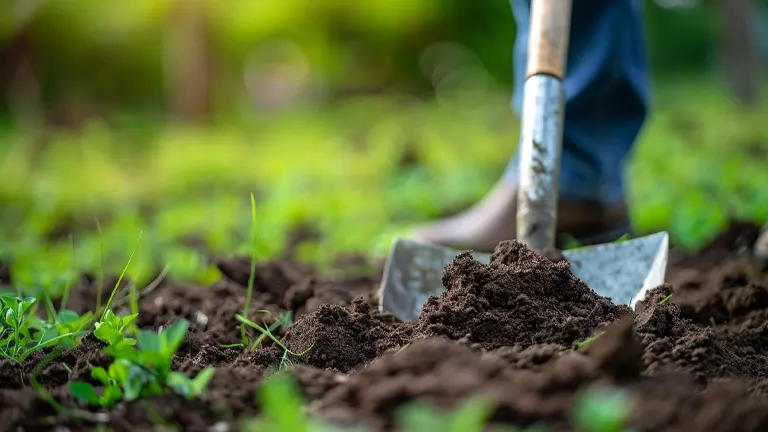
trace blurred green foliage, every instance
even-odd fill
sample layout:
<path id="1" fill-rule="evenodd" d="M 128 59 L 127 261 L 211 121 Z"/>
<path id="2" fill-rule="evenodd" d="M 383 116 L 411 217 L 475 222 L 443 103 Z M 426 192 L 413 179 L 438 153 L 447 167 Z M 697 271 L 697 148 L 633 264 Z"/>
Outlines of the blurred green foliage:
<path id="1" fill-rule="evenodd" d="M 314 73 L 331 85 L 348 85 L 352 82 L 382 82 L 409 89 L 428 89 L 431 83 L 419 66 L 424 50 L 438 42 L 455 42 L 473 51 L 493 78 L 509 89 L 512 78 L 512 47 L 516 30 L 508 0 L 480 0 L 473 2 L 458 0 L 370 0 L 363 2 L 344 0 L 232 0 L 228 1 L 196 0 L 202 4 L 216 66 L 215 91 L 220 111 L 241 105 L 235 100 L 241 93 L 232 83 L 242 80 L 242 68 L 257 47 L 272 40 L 285 38 L 294 42 L 305 53 Z M 3 3 L 0 22 L 0 45 L 25 31 L 35 61 L 43 70 L 43 96 L 46 101 L 65 99 L 70 105 L 94 100 L 113 108 L 133 104 L 150 111 L 162 106 L 164 56 L 173 37 L 175 4 L 192 0 L 136 0 L 117 2 L 82 0 L 10 0 Z M 656 75 L 666 75 L 710 68 L 715 47 L 718 12 L 707 2 L 695 8 L 663 9 L 654 2 L 646 0 L 646 10 L 649 50 Z"/>
<path id="2" fill-rule="evenodd" d="M 214 127 L 156 127 L 152 133 L 107 127 L 102 121 L 93 121 L 80 131 L 56 134 L 44 151 L 23 145 L 26 135 L 22 132 L 7 131 L 0 141 L 0 176 L 10 181 L 0 182 L 0 261 L 11 261 L 14 277 L 31 289 L 42 285 L 57 292 L 73 277 L 73 267 L 97 274 L 102 265 L 108 274 L 120 271 L 142 232 L 141 242 L 128 276 L 145 284 L 168 263 L 174 278 L 208 283 L 219 276 L 209 264 L 209 256 L 251 252 L 249 193 L 257 194 L 257 259 L 282 256 L 286 252 L 322 265 L 345 253 L 385 254 L 392 236 L 414 223 L 461 209 L 484 195 L 502 172 L 517 143 L 517 120 L 510 114 L 507 95 L 493 88 L 472 92 L 444 93 L 434 101 L 416 102 L 377 96 L 353 99 L 318 112 L 291 111 L 271 118 L 254 117 L 252 122 Z M 751 112 L 736 107 L 714 81 L 687 79 L 685 83 L 672 81 L 656 89 L 655 110 L 627 167 L 631 209 L 639 233 L 668 229 L 677 245 L 694 248 L 724 228 L 730 218 L 768 221 L 768 190 L 765 186 L 768 133 L 761 109 Z M 284 250 L 293 232 L 308 225 L 321 236 L 300 243 L 295 250 Z M 141 152 L 125 150 L 138 140 L 144 148 Z"/>

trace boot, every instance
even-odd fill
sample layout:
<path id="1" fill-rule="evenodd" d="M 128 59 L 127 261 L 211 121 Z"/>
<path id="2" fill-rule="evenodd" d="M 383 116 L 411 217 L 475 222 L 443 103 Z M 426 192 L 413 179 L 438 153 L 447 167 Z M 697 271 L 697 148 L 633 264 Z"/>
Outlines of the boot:
<path id="1" fill-rule="evenodd" d="M 516 238 L 517 186 L 501 180 L 478 204 L 459 214 L 431 223 L 416 227 L 410 234 L 411 239 L 423 242 L 466 250 L 490 253 L 500 241 Z M 583 246 L 614 241 L 631 230 L 626 203 L 607 208 L 598 204 L 583 202 L 559 202 L 556 229 L 558 240 L 556 247 L 562 248 L 564 239 L 569 236 Z"/>

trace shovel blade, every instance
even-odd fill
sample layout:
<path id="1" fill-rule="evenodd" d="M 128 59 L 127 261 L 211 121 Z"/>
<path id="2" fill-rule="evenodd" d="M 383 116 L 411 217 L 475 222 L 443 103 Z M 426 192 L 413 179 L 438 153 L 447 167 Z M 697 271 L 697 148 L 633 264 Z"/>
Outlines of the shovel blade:
<path id="1" fill-rule="evenodd" d="M 648 291 L 664 283 L 668 257 L 669 241 L 667 232 L 660 232 L 651 235 L 624 241 L 584 247 L 563 251 L 563 255 L 570 263 L 572 273 L 583 281 L 598 294 L 610 298 L 617 304 L 626 304 L 634 308 L 636 302 L 643 299 Z M 379 294 L 379 307 L 381 311 L 391 313 L 403 321 L 418 319 L 423 305 L 430 296 L 440 296 L 445 290 L 441 281 L 443 270 L 450 261 L 462 251 L 400 238 L 396 238 L 390 250 L 385 266 Z M 490 254 L 473 252 L 474 259 L 487 264 L 490 260 Z"/>

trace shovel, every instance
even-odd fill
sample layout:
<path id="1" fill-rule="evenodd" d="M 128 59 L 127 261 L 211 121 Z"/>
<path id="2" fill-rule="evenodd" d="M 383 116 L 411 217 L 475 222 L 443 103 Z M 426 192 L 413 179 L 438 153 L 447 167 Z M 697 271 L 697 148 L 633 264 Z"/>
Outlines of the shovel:
<path id="1" fill-rule="evenodd" d="M 517 240 L 539 252 L 554 248 L 557 204 L 565 102 L 564 79 L 570 28 L 571 0 L 532 0 L 531 5 L 531 22 L 528 59 L 521 124 L 520 151 L 520 171 L 517 213 Z M 610 298 L 617 304 L 627 304 L 631 307 L 644 298 L 647 291 L 664 283 L 668 254 L 668 233 L 661 232 L 643 237 L 562 251 L 573 273 L 598 294 Z M 462 251 L 400 238 L 395 238 L 386 261 L 379 294 L 381 311 L 391 313 L 401 320 L 406 321 L 418 318 L 423 305 L 430 296 L 438 296 L 445 290 L 441 282 L 442 273 L 446 265 Z M 491 254 L 473 253 L 474 259 L 487 264 Z"/>

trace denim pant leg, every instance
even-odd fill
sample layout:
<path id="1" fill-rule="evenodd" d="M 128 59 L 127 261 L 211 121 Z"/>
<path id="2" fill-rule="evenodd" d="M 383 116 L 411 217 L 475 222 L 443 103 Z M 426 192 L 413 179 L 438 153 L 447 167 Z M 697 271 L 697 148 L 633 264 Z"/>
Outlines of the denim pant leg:
<path id="1" fill-rule="evenodd" d="M 566 103 L 562 164 L 560 180 L 560 198 L 565 201 L 587 201 L 610 205 L 624 199 L 623 172 L 625 161 L 645 121 L 649 100 L 648 68 L 646 59 L 641 0 L 573 0 L 570 44 L 565 81 Z M 518 29 L 514 50 L 514 68 L 515 90 L 512 102 L 513 110 L 520 116 L 528 47 L 530 0 L 510 0 Z M 505 176 L 510 181 L 517 182 L 517 154 L 510 161 Z"/>

